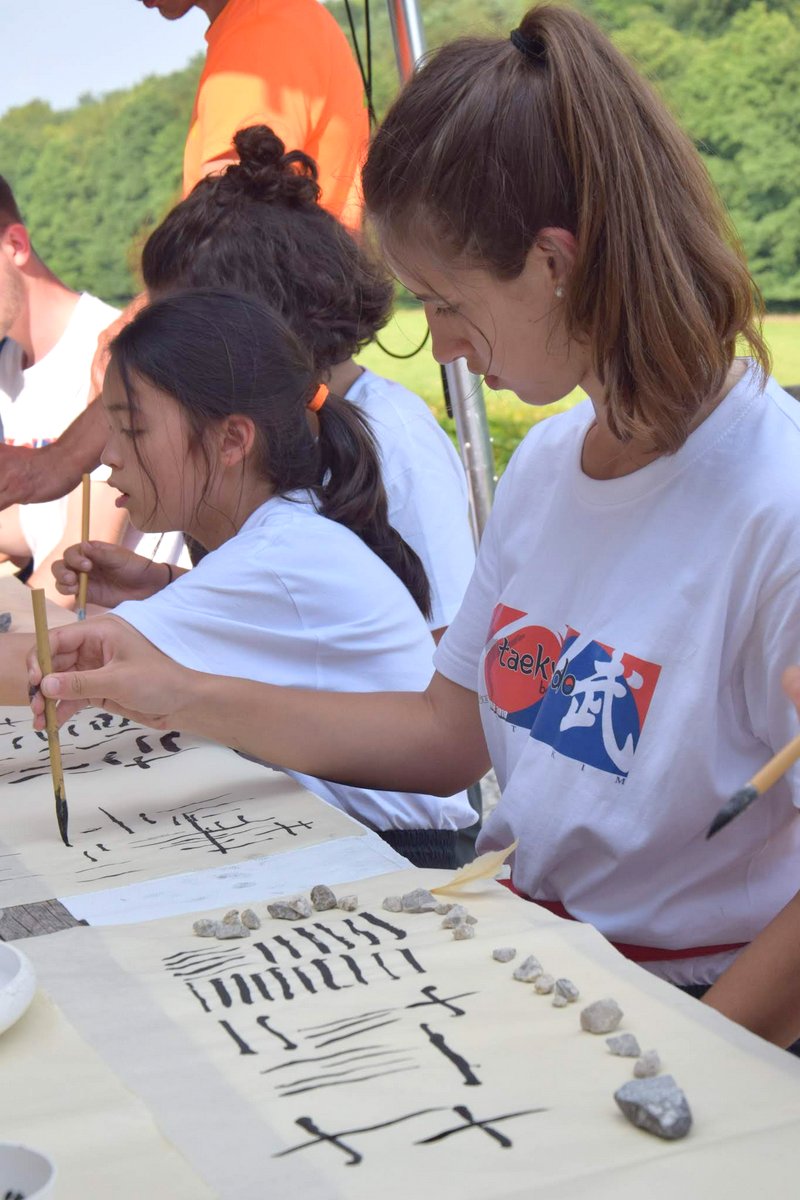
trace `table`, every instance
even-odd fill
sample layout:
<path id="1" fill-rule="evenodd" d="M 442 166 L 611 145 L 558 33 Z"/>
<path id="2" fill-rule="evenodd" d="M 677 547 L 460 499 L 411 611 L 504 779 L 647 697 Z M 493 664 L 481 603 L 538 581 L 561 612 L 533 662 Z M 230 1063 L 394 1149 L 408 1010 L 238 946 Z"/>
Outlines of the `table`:
<path id="1" fill-rule="evenodd" d="M 27 709 L 1 709 L 0 722 L 0 937 L 15 939 L 34 964 L 41 988 L 27 1014 L 0 1038 L 0 1136 L 42 1148 L 58 1162 L 58 1200 L 98 1196 L 168 1198 L 293 1196 L 294 1200 L 404 1200 L 410 1195 L 455 1200 L 567 1197 L 571 1200 L 639 1200 L 641 1195 L 749 1198 L 758 1189 L 778 1197 L 794 1195 L 800 1160 L 800 1064 L 620 957 L 594 929 L 551 916 L 487 881 L 456 895 L 477 918 L 475 938 L 456 942 L 435 913 L 393 913 L 383 907 L 384 897 L 448 882 L 448 872 L 416 871 L 373 834 L 275 771 L 178 732 L 152 731 L 98 711 L 86 711 L 62 732 L 72 847 L 58 840 L 44 739 L 31 731 Z M 631 1074 L 632 1060 L 611 1056 L 603 1039 L 581 1031 L 577 1013 L 584 1002 L 614 995 L 644 1050 L 653 1045 L 688 1096 L 696 1120 L 689 1138 L 668 1144 L 630 1127 L 615 1108 L 613 1093 Z M 324 883 L 358 897 L 355 910 L 334 909 L 293 924 L 269 917 L 266 902 Z M 581 988 L 581 1001 L 562 1009 L 512 976 L 515 963 L 530 953 Z M 195 918 L 254 907 L 263 924 L 246 940 L 200 939 L 191 931 Z M 517 948 L 516 962 L 498 964 L 490 952 L 501 944 Z"/>

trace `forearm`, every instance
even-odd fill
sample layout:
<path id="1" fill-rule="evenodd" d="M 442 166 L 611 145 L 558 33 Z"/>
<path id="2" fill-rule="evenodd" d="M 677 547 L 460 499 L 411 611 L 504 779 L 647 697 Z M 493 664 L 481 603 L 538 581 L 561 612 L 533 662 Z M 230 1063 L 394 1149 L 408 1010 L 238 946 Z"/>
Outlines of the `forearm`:
<path id="1" fill-rule="evenodd" d="M 478 780 L 490 766 L 479 718 L 475 694 L 447 683 L 460 694 L 445 716 L 435 686 L 424 693 L 334 693 L 272 686 L 243 680 L 194 673 L 171 715 L 174 725 L 277 765 L 354 786 L 450 795 Z"/>
<path id="2" fill-rule="evenodd" d="M 800 1037 L 800 893 L 790 902 L 738 957 L 705 996 L 704 1002 L 765 1039 L 783 1047 L 788 1046 Z"/>
<path id="3" fill-rule="evenodd" d="M 62 496 L 79 486 L 83 473 L 89 473 L 99 466 L 102 452 L 108 437 L 108 424 L 99 400 L 94 400 L 79 415 L 57 440 L 49 446 L 43 448 L 42 453 L 47 455 L 47 470 L 54 473 L 58 488 L 57 495 Z"/>
<path id="4" fill-rule="evenodd" d="M 89 702 L 159 729 L 175 728 L 207 737 L 282 767 L 355 786 L 450 795 L 483 776 L 489 764 L 476 693 L 435 673 L 425 692 L 348 693 L 289 688 L 193 671 L 174 662 L 119 616 L 111 615 L 69 625 L 54 632 L 51 639 L 52 673 L 43 679 L 35 654 L 29 658 L 29 681 L 35 690 L 32 702 L 36 729 L 44 726 L 44 696 L 58 700 L 57 717 L 61 723 Z"/>
<path id="5" fill-rule="evenodd" d="M 36 448 L 0 444 L 0 510 L 8 508 L 12 504 L 37 503 L 61 498 L 79 484 L 83 473 L 91 471 L 98 465 L 107 434 L 107 424 L 101 405 L 94 402 L 73 422 L 57 441 L 45 446 Z"/>

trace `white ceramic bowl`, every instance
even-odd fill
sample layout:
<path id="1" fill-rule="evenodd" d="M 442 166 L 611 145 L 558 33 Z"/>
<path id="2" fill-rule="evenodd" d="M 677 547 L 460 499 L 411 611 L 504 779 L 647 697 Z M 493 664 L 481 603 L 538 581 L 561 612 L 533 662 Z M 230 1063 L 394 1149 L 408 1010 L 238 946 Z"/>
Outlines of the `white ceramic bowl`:
<path id="1" fill-rule="evenodd" d="M 46 1196 L 51 1196 L 56 1172 L 55 1166 L 47 1156 L 40 1152 L 18 1144 L 0 1143 L 0 1197 L 10 1192 L 12 1196 L 21 1196 L 25 1200 L 44 1200 Z"/>
<path id="2" fill-rule="evenodd" d="M 35 993 L 36 983 L 33 967 L 27 957 L 13 946 L 0 941 L 0 1033 L 6 1030 L 18 1020 L 28 1007 Z M 0 1187 L 0 1196 L 4 1195 L 3 1187 Z"/>

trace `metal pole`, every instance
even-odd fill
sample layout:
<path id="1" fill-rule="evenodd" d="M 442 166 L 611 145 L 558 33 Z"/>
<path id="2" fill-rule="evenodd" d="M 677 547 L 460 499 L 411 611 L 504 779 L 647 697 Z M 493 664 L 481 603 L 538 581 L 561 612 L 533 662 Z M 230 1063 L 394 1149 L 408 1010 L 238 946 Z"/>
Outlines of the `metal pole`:
<path id="1" fill-rule="evenodd" d="M 464 358 L 445 366 L 448 393 L 469 488 L 473 533 L 477 545 L 492 507 L 495 481 L 493 456 L 481 381 L 468 370 Z M 419 64 L 426 51 L 424 31 L 416 0 L 387 0 L 399 74 L 402 82 L 407 80 Z"/>

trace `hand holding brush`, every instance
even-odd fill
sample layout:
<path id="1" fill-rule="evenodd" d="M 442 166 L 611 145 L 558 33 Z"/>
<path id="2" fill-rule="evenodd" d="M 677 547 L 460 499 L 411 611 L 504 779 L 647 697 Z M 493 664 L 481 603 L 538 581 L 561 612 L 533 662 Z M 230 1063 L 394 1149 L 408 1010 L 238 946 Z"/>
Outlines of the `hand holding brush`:
<path id="1" fill-rule="evenodd" d="M 733 794 L 717 813 L 708 830 L 706 837 L 710 838 L 746 809 L 761 795 L 774 785 L 800 757 L 800 733 L 788 743 L 743 787 Z M 800 713 L 800 668 L 794 666 L 785 673 L 783 683 L 788 696 L 797 706 Z"/>

